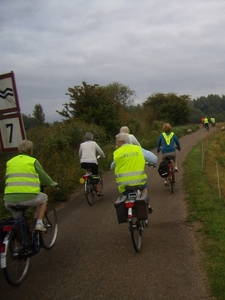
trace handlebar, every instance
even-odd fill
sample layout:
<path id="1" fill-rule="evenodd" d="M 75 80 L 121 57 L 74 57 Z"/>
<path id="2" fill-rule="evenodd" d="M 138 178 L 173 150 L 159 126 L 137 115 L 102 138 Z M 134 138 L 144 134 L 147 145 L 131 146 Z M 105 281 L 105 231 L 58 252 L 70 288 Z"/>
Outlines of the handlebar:
<path id="1" fill-rule="evenodd" d="M 180 149 L 176 146 L 175 148 L 179 151 L 181 151 L 181 149 Z M 160 147 L 159 152 L 157 149 L 157 153 L 159 153 L 162 149 Z"/>

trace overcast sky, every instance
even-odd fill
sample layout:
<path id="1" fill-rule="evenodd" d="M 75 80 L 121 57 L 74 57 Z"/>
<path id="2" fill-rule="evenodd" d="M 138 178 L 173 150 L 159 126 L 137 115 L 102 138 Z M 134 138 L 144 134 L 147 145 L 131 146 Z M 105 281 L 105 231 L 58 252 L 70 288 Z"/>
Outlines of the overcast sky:
<path id="1" fill-rule="evenodd" d="M 136 103 L 142 103 L 153 93 L 161 92 L 165 93 L 172 92 L 180 94 L 189 94 L 193 99 L 211 94 L 225 95 L 225 0 L 67 0 L 0 0 L 0 75 L 14 71 L 21 112 L 32 115 L 34 106 L 39 103 L 42 105 L 47 121 L 59 120 L 60 116 L 55 111 L 63 109 L 63 103 L 68 102 L 69 98 L 65 94 L 70 86 L 82 85 L 82 81 L 92 84 L 106 85 L 115 82 L 128 86 L 137 93 Z"/>

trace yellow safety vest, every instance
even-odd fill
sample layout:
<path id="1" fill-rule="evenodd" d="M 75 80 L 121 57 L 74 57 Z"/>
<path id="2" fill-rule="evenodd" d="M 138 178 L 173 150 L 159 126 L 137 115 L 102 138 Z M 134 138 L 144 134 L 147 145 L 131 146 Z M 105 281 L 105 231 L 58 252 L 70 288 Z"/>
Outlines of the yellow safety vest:
<path id="1" fill-rule="evenodd" d="M 142 152 L 142 148 L 140 146 L 129 144 L 125 144 L 119 148 L 113 153 L 115 165 L 115 174 L 119 192 L 122 193 L 125 191 L 125 186 L 129 186 L 142 185 L 146 184 L 147 176 L 144 169 L 145 167 L 145 161 L 144 156 Z"/>
<path id="2" fill-rule="evenodd" d="M 173 137 L 174 133 L 175 132 L 171 132 L 170 135 L 166 135 L 166 134 L 164 131 L 162 134 L 165 139 L 167 145 L 170 145 L 171 138 Z"/>
<path id="3" fill-rule="evenodd" d="M 6 167 L 6 178 L 5 189 L 4 194 L 40 194 L 40 182 L 38 174 L 35 169 L 34 164 L 36 159 L 27 155 L 18 155 L 7 162 Z"/>

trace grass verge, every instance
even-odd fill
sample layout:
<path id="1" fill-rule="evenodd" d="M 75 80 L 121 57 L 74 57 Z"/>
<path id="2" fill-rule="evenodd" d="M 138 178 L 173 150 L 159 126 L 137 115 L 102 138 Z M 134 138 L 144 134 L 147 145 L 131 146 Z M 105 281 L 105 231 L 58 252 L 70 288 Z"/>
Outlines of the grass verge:
<path id="1" fill-rule="evenodd" d="M 183 165 L 184 169 L 184 187 L 187 194 L 186 200 L 188 204 L 188 212 L 189 212 L 187 221 L 192 222 L 197 222 L 201 223 L 200 229 L 198 231 L 201 241 L 201 245 L 204 255 L 203 264 L 207 274 L 212 294 L 219 300 L 225 299 L 225 201 L 223 197 L 219 197 L 218 191 L 216 189 L 215 185 L 213 186 L 209 176 L 205 174 L 201 164 L 202 158 L 202 144 L 198 143 L 188 155 Z M 215 139 L 213 141 L 215 144 Z"/>

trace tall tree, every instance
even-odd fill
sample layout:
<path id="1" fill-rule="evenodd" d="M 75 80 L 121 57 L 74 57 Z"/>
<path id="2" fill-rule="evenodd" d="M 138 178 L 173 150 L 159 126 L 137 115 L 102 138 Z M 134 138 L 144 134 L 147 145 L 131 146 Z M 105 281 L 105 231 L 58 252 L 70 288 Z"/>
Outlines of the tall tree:
<path id="1" fill-rule="evenodd" d="M 34 117 L 37 123 L 37 125 L 42 126 L 45 124 L 45 115 L 42 107 L 41 104 L 36 104 L 34 107 L 33 113 L 33 117 Z"/>
<path id="2" fill-rule="evenodd" d="M 69 103 L 63 104 L 64 108 L 62 111 L 56 111 L 61 115 L 67 119 L 73 118 L 77 118 L 89 124 L 93 123 L 103 128 L 109 135 L 117 133 L 120 124 L 119 113 L 121 105 L 118 101 L 109 97 L 104 88 L 98 85 L 99 84 L 90 85 L 83 81 L 81 86 L 74 86 L 74 88 L 68 88 L 69 93 L 65 93 L 70 97 Z"/>
<path id="3" fill-rule="evenodd" d="M 114 83 L 104 86 L 104 88 L 107 94 L 111 99 L 120 103 L 123 108 L 128 108 L 134 104 L 134 101 L 136 97 L 136 95 L 135 91 L 131 90 L 129 86 L 126 86 L 122 84 L 117 82 L 112 82 Z"/>

